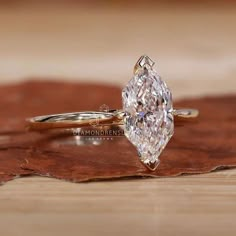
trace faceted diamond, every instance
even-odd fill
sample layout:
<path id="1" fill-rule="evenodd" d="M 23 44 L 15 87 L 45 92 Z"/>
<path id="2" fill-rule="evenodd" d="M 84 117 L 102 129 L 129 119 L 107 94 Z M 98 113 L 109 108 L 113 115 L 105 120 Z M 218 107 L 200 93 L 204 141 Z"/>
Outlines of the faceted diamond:
<path id="1" fill-rule="evenodd" d="M 172 109 L 172 98 L 171 93 L 164 81 L 162 81 L 159 75 L 149 66 L 137 69 L 137 71 L 132 79 L 128 83 L 126 87 L 122 90 L 123 109 L 125 113 L 124 120 L 125 130 L 125 134 L 132 144 L 136 147 L 140 157 L 141 162 L 151 169 L 155 169 L 159 162 L 159 156 L 173 134 L 174 128 Z"/>

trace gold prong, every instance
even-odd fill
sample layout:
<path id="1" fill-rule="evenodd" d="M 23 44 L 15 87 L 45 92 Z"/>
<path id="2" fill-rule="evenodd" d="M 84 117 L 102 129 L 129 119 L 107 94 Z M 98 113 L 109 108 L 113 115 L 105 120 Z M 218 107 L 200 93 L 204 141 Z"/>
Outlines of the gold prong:
<path id="1" fill-rule="evenodd" d="M 158 161 L 157 159 L 155 162 L 150 162 L 146 163 L 142 162 L 143 165 L 147 168 L 152 171 L 155 171 L 160 163 L 159 159 Z"/>
<path id="2" fill-rule="evenodd" d="M 148 67 L 152 68 L 154 66 L 155 62 L 150 59 L 151 58 L 146 55 L 142 55 L 138 60 L 135 65 L 134 68 L 134 74 L 137 73 L 138 70 L 142 68 Z"/>

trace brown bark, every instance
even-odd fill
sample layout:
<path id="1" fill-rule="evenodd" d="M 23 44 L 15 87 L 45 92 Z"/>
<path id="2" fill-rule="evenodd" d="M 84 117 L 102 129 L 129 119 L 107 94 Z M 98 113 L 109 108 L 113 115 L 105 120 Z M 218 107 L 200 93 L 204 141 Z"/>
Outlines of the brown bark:
<path id="1" fill-rule="evenodd" d="M 156 172 L 150 172 L 140 163 L 135 149 L 125 137 L 115 137 L 111 140 L 100 140 L 100 145 L 83 144 L 73 136 L 62 133 L 60 135 L 31 133 L 25 131 L 25 118 L 38 115 L 86 110 L 98 110 L 101 105 L 105 104 L 112 108 L 121 108 L 121 99 L 120 88 L 108 86 L 84 84 L 45 82 L 28 82 L 17 85 L 0 86 L 1 99 L 0 104 L 0 182 L 4 182 L 20 176 L 35 175 L 47 176 L 77 182 L 92 180 L 140 176 L 177 176 L 183 174 L 205 173 L 218 169 L 236 167 L 236 96 L 229 96 L 207 97 L 195 99 L 186 99 L 175 103 L 175 107 L 191 107 L 200 109 L 200 116 L 197 121 L 176 127 L 174 135 L 160 158 L 161 162 Z"/>

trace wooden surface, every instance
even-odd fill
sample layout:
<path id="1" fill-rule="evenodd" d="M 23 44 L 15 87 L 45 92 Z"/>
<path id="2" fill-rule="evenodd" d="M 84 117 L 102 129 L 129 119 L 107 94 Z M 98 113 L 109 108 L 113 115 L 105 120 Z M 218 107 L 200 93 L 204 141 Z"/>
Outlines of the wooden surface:
<path id="1" fill-rule="evenodd" d="M 25 9 L 1 9 L 0 22 L 1 30 L 0 81 L 4 83 L 19 80 L 31 76 L 48 76 L 66 78 L 75 78 L 83 76 L 93 80 L 119 84 L 124 84 L 131 73 L 131 67 L 138 56 L 144 52 L 160 61 L 161 74 L 171 87 L 175 97 L 186 95 L 192 95 L 235 92 L 236 85 L 235 74 L 235 37 L 235 25 L 236 19 L 235 8 L 201 9 L 167 8 L 163 11 L 159 9 L 152 9 L 151 14 L 145 12 L 137 19 L 150 27 L 143 27 L 141 32 L 135 20 L 141 12 L 126 11 L 104 14 L 104 12 L 66 10 L 50 11 Z M 84 184 L 76 184 L 44 178 L 32 178 L 18 179 L 0 187 L 0 235 L 9 236 L 113 235 L 204 235 L 211 236 L 236 235 L 235 221 L 236 213 L 236 170 L 229 170 L 210 174 L 169 178 L 104 182 Z M 111 27 L 116 28 L 116 33 L 110 34 Z M 151 37 L 144 37 L 142 33 L 150 33 Z M 86 28 L 92 29 L 83 34 Z M 96 69 L 90 70 L 88 64 Z M 127 25 L 126 31 L 123 25 Z"/>
<path id="2" fill-rule="evenodd" d="M 109 9 L 98 6 L 86 8 L 80 7 L 66 7 L 56 8 L 53 4 L 50 8 L 37 6 L 30 8 L 24 6 L 0 8 L 0 27 L 1 31 L 0 44 L 0 81 L 4 83 L 21 80 L 35 76 L 40 77 L 74 80 L 81 78 L 85 81 L 115 83 L 123 86 L 131 76 L 135 62 L 142 54 L 146 53 L 155 61 L 158 71 L 174 90 L 177 86 L 184 91 L 181 95 L 196 95 L 197 93 L 195 81 L 208 81 L 206 86 L 202 86 L 201 90 L 208 92 L 212 90 L 218 92 L 220 87 L 212 86 L 220 80 L 226 81 L 224 87 L 234 91 L 228 82 L 235 74 L 236 62 L 236 49 L 235 45 L 236 39 L 235 27 L 236 21 L 236 7 L 215 7 L 214 1 L 212 7 L 198 6 L 196 8 L 182 5 L 171 5 L 143 7 L 133 6 L 121 8 L 117 7 Z M 185 80 L 186 84 L 182 85 L 181 80 Z M 178 96 L 176 91 L 173 96 Z"/>
<path id="3" fill-rule="evenodd" d="M 232 170 L 210 174 L 173 178 L 169 178 L 138 180 L 103 182 L 84 184 L 65 183 L 60 181 L 44 178 L 29 178 L 16 180 L 0 188 L 0 213 L 1 225 L 0 229 L 1 235 L 34 235 L 39 236 L 44 235 L 48 236 L 55 235 L 138 235 L 205 235 L 209 236 L 220 235 L 235 235 L 236 229 L 235 223 L 236 209 L 235 201 L 236 197 L 236 170 Z"/>

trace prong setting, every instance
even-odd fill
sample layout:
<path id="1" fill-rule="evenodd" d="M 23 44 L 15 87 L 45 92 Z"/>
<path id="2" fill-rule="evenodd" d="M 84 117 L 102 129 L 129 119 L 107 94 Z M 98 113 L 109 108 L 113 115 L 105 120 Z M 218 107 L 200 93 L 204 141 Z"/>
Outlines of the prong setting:
<path id="1" fill-rule="evenodd" d="M 149 68 L 153 68 L 153 67 L 155 63 L 154 61 L 150 59 L 151 58 L 146 55 L 142 55 L 138 60 L 135 65 L 134 68 L 134 74 L 136 74 L 140 69 L 144 69 L 144 68 L 148 69 Z"/>

